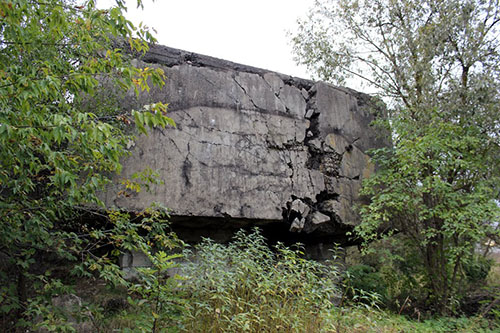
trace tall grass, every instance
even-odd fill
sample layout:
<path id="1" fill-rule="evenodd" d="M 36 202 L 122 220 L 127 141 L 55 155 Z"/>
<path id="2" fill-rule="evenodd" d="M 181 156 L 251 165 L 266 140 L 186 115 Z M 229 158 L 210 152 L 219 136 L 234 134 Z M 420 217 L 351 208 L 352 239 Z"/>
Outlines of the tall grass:
<path id="1" fill-rule="evenodd" d="M 149 281 L 140 280 L 136 281 L 137 288 L 129 289 L 128 305 L 119 311 L 100 316 L 99 332 L 186 332 L 193 333 L 224 332 L 302 332 L 310 333 L 333 332 L 340 333 L 385 332 L 500 332 L 499 323 L 480 316 L 465 318 L 434 318 L 415 320 L 380 309 L 373 304 L 378 300 L 376 296 L 357 289 L 346 271 L 341 278 L 336 265 L 332 263 L 322 263 L 306 260 L 300 247 L 286 247 L 280 243 L 271 249 L 257 229 L 250 233 L 239 231 L 233 241 L 228 244 L 219 244 L 207 239 L 197 246 L 184 259 L 179 272 L 183 279 L 172 278 L 173 272 L 162 275 L 172 264 L 169 257 L 158 255 L 153 268 L 137 271 Z M 119 294 L 113 293 L 107 297 L 115 301 Z M 105 298 L 99 302 L 104 308 L 108 308 Z M 121 301 L 126 303 L 126 293 Z"/>
<path id="2" fill-rule="evenodd" d="M 192 260 L 184 267 L 183 272 L 188 278 L 183 287 L 189 295 L 186 330 L 190 332 L 319 332 L 323 330 L 324 316 L 334 305 L 334 301 L 340 292 L 336 286 L 339 276 L 336 266 L 304 259 L 301 247 L 288 248 L 280 243 L 271 249 L 257 229 L 250 233 L 239 231 L 232 242 L 226 245 L 216 243 L 207 239 L 197 246 L 192 254 Z"/>

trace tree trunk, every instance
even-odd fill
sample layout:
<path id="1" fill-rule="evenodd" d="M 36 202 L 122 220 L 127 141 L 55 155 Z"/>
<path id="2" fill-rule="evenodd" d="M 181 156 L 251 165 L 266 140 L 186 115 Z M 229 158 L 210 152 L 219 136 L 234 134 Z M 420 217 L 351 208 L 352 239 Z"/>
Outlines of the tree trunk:
<path id="1" fill-rule="evenodd" d="M 446 269 L 446 265 L 443 266 L 443 260 L 444 254 L 442 253 L 442 246 L 440 237 L 437 237 L 437 239 L 430 242 L 426 247 L 426 252 L 424 258 L 425 267 L 429 281 L 432 294 L 432 302 L 435 309 L 439 314 L 444 315 L 448 314 L 448 308 L 449 286 Z M 437 244 L 433 243 L 434 241 L 438 242 Z"/>

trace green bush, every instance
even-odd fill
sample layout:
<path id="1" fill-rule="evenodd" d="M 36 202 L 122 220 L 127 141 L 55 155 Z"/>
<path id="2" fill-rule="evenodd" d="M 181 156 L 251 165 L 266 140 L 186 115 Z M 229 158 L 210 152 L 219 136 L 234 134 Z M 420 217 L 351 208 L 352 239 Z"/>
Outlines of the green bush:
<path id="1" fill-rule="evenodd" d="M 352 290 L 356 290 L 358 293 L 362 293 L 366 294 L 370 293 L 374 293 L 380 296 L 380 301 L 385 302 L 387 298 L 387 287 L 386 282 L 382 274 L 378 272 L 375 268 L 367 265 L 361 264 L 360 264 L 349 267 L 347 270 L 347 274 L 349 278 L 348 282 Z"/>
<path id="2" fill-rule="evenodd" d="M 474 284 L 482 282 L 487 278 L 492 266 L 492 260 L 481 256 L 475 256 L 469 261 L 464 263 L 464 267 L 463 267 L 465 274 L 467 278 L 470 283 Z"/>
<path id="3" fill-rule="evenodd" d="M 263 237 L 256 228 L 251 234 L 239 230 L 232 242 L 226 245 L 216 243 L 207 239 L 197 246 L 191 255 L 192 259 L 183 270 L 188 279 L 184 287 L 190 296 L 186 330 L 192 332 L 321 332 L 324 321 L 321 316 L 334 306 L 332 301 L 339 297 L 339 290 L 335 284 L 339 276 L 335 266 L 304 259 L 301 247 L 289 248 L 279 244 L 270 249 Z"/>

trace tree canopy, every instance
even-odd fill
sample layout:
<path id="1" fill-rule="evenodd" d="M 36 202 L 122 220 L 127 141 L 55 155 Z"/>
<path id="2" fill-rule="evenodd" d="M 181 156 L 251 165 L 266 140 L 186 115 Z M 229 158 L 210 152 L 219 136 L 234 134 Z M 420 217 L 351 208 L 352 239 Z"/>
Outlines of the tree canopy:
<path id="1" fill-rule="evenodd" d="M 173 121 L 165 115 L 167 105 L 158 103 L 141 110 L 123 110 L 112 96 L 104 94 L 103 82 L 119 87 L 121 92 L 148 90 L 150 84 L 162 85 L 165 77 L 161 69 L 139 68 L 131 65 L 132 57 L 147 51 L 149 43 L 156 41 L 149 30 L 141 24 L 138 28 L 125 18 L 126 7 L 123 0 L 116 0 L 114 7 L 107 9 L 98 9 L 94 0 L 77 1 L 65 0 L 0 0 L 0 273 L 0 315 L 19 320 L 19 325 L 29 325 L 30 320 L 37 317 L 40 325 L 46 324 L 43 309 L 50 305 L 50 295 L 60 293 L 64 285 L 60 277 L 54 276 L 53 267 L 40 263 L 47 260 L 60 263 L 73 262 L 71 272 L 82 275 L 94 270 L 104 274 L 110 257 L 93 255 L 103 246 L 147 246 L 138 233 L 139 224 L 150 229 L 162 229 L 161 223 L 153 225 L 147 219 L 135 224 L 120 218 L 120 214 L 112 214 L 104 226 L 89 225 L 74 222 L 83 210 L 92 207 L 103 207 L 98 195 L 113 174 L 121 170 L 120 159 L 128 154 L 127 146 L 134 137 L 128 129 L 133 122 L 142 133 L 149 127 L 173 125 Z"/>
<path id="2" fill-rule="evenodd" d="M 357 78 L 373 88 L 387 102 L 390 116 L 385 125 L 392 128 L 394 147 L 372 151 L 379 168 L 378 173 L 364 183 L 363 193 L 371 198 L 371 203 L 361 208 L 362 222 L 356 232 L 367 242 L 395 233 L 403 234 L 419 257 L 429 303 L 437 312 L 446 313 L 452 310 L 464 282 L 464 265 L 473 258 L 478 244 L 488 238 L 498 239 L 499 206 L 500 174 L 500 3 L 496 0 L 427 0 L 423 1 L 393 0 L 365 1 L 361 0 L 317 0 L 307 19 L 300 21 L 298 33 L 293 37 L 294 49 L 298 62 L 305 64 L 321 79 L 336 83 L 344 83 L 347 78 Z"/>

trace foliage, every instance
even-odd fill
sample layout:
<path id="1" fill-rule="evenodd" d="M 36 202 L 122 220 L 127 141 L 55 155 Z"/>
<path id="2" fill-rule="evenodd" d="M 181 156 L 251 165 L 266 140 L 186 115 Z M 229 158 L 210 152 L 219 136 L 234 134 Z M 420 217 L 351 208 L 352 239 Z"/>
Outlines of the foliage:
<path id="1" fill-rule="evenodd" d="M 361 208 L 362 224 L 357 229 L 357 234 L 367 242 L 401 232 L 411 244 L 409 250 L 415 251 L 421 259 L 419 267 L 424 276 L 424 286 L 429 295 L 429 304 L 436 312 L 447 313 L 454 309 L 465 278 L 464 268 L 473 259 L 476 245 L 487 238 L 499 239 L 498 228 L 493 228 L 499 217 L 498 205 L 500 177 L 500 54 L 498 32 L 500 21 L 500 3 L 496 0 L 455 0 L 449 1 L 429 0 L 417 2 L 405 0 L 356 1 L 350 0 L 328 1 L 322 0 L 316 2 L 307 19 L 299 23 L 299 31 L 293 40 L 298 61 L 307 65 L 323 79 L 339 83 L 352 76 L 360 78 L 384 96 L 389 104 L 390 123 L 393 133 L 394 147 L 373 151 L 373 157 L 380 171 L 364 183 L 362 194 L 371 197 L 371 203 Z"/>
<path id="2" fill-rule="evenodd" d="M 422 284 L 424 274 L 421 269 L 422 265 L 422 259 L 414 245 L 412 241 L 407 239 L 404 235 L 399 234 L 391 238 L 373 242 L 370 245 L 370 251 L 365 251 L 360 262 L 372 268 L 376 274 L 380 277 L 379 284 L 385 287 L 385 294 L 383 294 L 383 306 L 398 313 L 418 317 L 428 317 L 429 314 L 425 312 L 425 303 L 428 296 L 427 290 Z"/>
<path id="3" fill-rule="evenodd" d="M 279 246 L 287 252 L 283 257 L 277 249 L 268 249 L 260 234 L 239 232 L 231 244 L 223 245 L 206 240 L 193 251 L 190 263 L 179 262 L 179 273 L 192 273 L 186 278 L 177 279 L 170 257 L 160 251 L 150 256 L 155 267 L 137 270 L 138 278 L 130 289 L 129 306 L 119 305 L 125 302 L 127 292 L 101 287 L 78 285 L 83 289 L 90 288 L 88 294 L 91 302 L 103 308 L 93 313 L 97 331 L 104 332 L 149 332 L 153 331 L 184 332 L 226 331 L 275 332 L 399 332 L 403 331 L 432 332 L 488 332 L 498 330 L 498 323 L 481 317 L 459 318 L 445 318 L 414 320 L 382 311 L 365 303 L 370 298 L 363 298 L 361 293 L 354 290 L 361 302 L 338 301 L 345 298 L 345 292 L 352 291 L 346 276 L 340 281 L 334 266 L 320 264 L 320 271 L 315 270 L 318 263 L 306 261 L 305 265 L 312 264 L 308 269 L 299 264 L 299 274 L 290 269 L 296 265 L 292 260 L 303 259 L 299 251 Z M 314 306 L 315 301 L 323 291 L 322 286 L 332 287 L 331 282 L 319 280 L 317 274 L 327 280 L 330 272 L 336 285 L 345 285 L 342 291 L 336 288 L 326 291 L 325 299 L 330 298 L 321 306 Z M 165 251 L 177 248 L 178 241 L 172 234 Z M 269 261 L 251 260 L 250 252 L 260 259 L 271 256 L 274 260 L 270 267 Z M 293 280 L 289 287 L 284 281 L 278 285 L 273 281 Z M 267 325 L 271 316 L 274 323 Z M 245 272 L 250 278 L 248 282 L 245 278 Z"/>
<path id="4" fill-rule="evenodd" d="M 470 283 L 484 283 L 491 269 L 492 265 L 492 260 L 481 256 L 473 256 L 466 266 L 464 268 L 465 274 Z"/>
<path id="5" fill-rule="evenodd" d="M 386 298 L 386 292 L 387 287 L 384 280 L 383 281 L 383 276 L 372 267 L 367 265 L 362 264 L 358 264 L 350 267 L 347 269 L 347 273 L 350 279 L 350 284 L 354 290 L 362 291 L 366 293 L 373 292 L 381 296 L 381 302 L 384 302 Z"/>
<path id="6" fill-rule="evenodd" d="M 333 301 L 340 296 L 339 291 L 335 284 L 339 277 L 335 266 L 304 259 L 300 248 L 292 249 L 279 244 L 273 249 L 269 248 L 258 229 L 248 234 L 240 230 L 228 245 L 219 244 L 207 239 L 195 247 L 192 262 L 182 268 L 187 280 L 184 288 L 190 296 L 186 330 L 192 332 L 320 332 L 323 324 L 322 316 L 333 307 Z"/>
<path id="7" fill-rule="evenodd" d="M 174 122 L 165 115 L 166 106 L 160 103 L 130 113 L 107 101 L 90 103 L 101 89 L 104 81 L 122 88 L 123 92 L 148 90 L 150 83 L 161 85 L 165 77 L 162 70 L 132 67 L 130 60 L 132 52 L 145 52 L 154 39 L 148 30 L 142 27 L 137 28 L 124 17 L 124 1 L 117 0 L 114 7 L 106 10 L 97 9 L 94 0 L 77 1 L 65 0 L 9 0 L 0 2 L 0 147 L 0 263 L 0 312 L 4 328 L 14 324 L 30 327 L 36 317 L 39 326 L 51 327 L 48 321 L 55 313 L 51 303 L 52 295 L 68 293 L 68 276 L 59 273 L 53 268 L 70 262 L 73 274 L 86 275 L 97 274 L 102 278 L 116 283 L 122 281 L 118 267 L 113 264 L 119 248 L 148 250 L 154 242 L 162 246 L 166 212 L 158 207 L 129 216 L 114 211 L 99 222 L 94 215 L 85 221 L 81 212 L 103 205 L 97 193 L 108 183 L 112 174 L 121 171 L 120 159 L 128 154 L 127 145 L 134 137 L 128 134 L 127 125 L 133 122 L 142 133 L 146 128 L 163 127 Z M 144 230 L 152 231 L 148 239 L 143 236 Z"/>
<path id="8" fill-rule="evenodd" d="M 332 311 L 326 319 L 328 329 L 324 332 L 356 333 L 375 332 L 393 333 L 402 332 L 436 333 L 434 332 L 497 332 L 499 328 L 498 325 L 483 318 L 477 317 L 466 318 L 464 317 L 445 317 L 423 320 L 422 321 L 412 320 L 406 317 L 392 313 L 371 308 L 367 309 L 358 307 L 344 309 L 340 311 Z"/>
<path id="9" fill-rule="evenodd" d="M 431 303 L 441 312 L 451 305 L 463 285 L 466 271 L 464 270 L 474 258 L 475 246 L 494 232 L 492 221 L 498 216 L 498 205 L 491 199 L 495 197 L 496 176 L 490 176 L 490 166 L 484 166 L 484 161 L 490 157 L 476 152 L 482 151 L 481 140 L 469 133 L 472 129 L 465 130 L 459 125 L 444 122 L 436 115 L 424 130 L 415 135 L 413 129 L 400 128 L 398 121 L 394 121 L 393 126 L 401 136 L 401 140 L 396 140 L 394 150 L 382 149 L 374 153 L 374 159 L 381 167 L 379 173 L 365 182 L 362 194 L 369 195 L 372 200 L 370 204 L 361 208 L 363 223 L 358 229 L 358 234 L 366 240 L 375 240 L 382 228 L 390 229 L 389 235 L 394 232 L 400 232 L 406 235 L 413 244 L 409 249 L 414 248 L 420 255 L 419 263 L 425 276 L 425 287 L 429 290 Z"/>
<path id="10" fill-rule="evenodd" d="M 138 277 L 138 281 L 129 287 L 129 291 L 137 295 L 136 299 L 129 297 L 129 302 L 142 310 L 141 316 L 135 321 L 133 332 L 138 330 L 146 332 L 162 332 L 168 329 L 171 333 L 180 326 L 184 308 L 183 299 L 176 294 L 175 289 L 179 285 L 180 276 L 176 275 L 172 277 L 169 275 L 176 266 L 174 260 L 182 257 L 181 254 L 168 255 L 163 251 L 159 251 L 153 254 L 148 253 L 148 257 L 152 263 L 151 267 L 147 267 L 137 268 Z M 172 243 L 173 247 L 179 246 L 180 241 L 176 239 Z"/>

